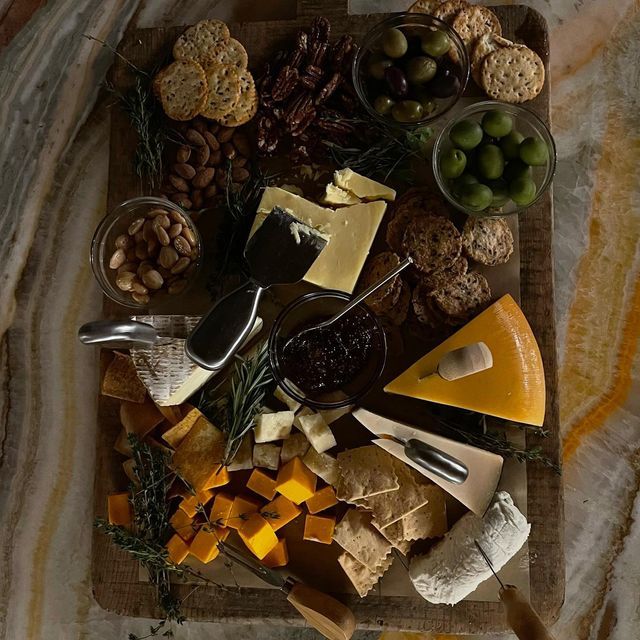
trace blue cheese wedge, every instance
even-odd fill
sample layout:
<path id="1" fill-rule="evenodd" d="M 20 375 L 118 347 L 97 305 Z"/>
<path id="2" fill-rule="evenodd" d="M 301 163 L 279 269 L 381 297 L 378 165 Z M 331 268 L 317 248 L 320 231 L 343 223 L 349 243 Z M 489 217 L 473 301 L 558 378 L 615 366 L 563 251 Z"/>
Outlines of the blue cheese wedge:
<path id="1" fill-rule="evenodd" d="M 271 442 L 288 438 L 292 428 L 295 415 L 293 411 L 279 411 L 281 412 L 264 413 L 257 416 L 254 432 L 255 442 L 260 443 Z"/>
<path id="2" fill-rule="evenodd" d="M 394 201 L 396 196 L 396 191 L 383 184 L 356 173 L 348 168 L 334 171 L 333 181 L 335 186 L 353 194 L 357 197 L 364 200 L 382 200 Z"/>
<path id="3" fill-rule="evenodd" d="M 326 186 L 324 195 L 319 200 L 324 204 L 335 206 L 345 206 L 357 204 L 362 201 L 352 193 L 341 188 L 333 184 L 330 183 Z"/>

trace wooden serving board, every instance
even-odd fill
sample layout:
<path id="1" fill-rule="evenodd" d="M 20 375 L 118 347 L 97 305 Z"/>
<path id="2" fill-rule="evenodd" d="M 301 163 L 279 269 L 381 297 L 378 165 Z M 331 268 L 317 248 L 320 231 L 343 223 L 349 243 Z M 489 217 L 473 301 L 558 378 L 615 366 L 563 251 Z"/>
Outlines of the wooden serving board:
<path id="1" fill-rule="evenodd" d="M 552 195 L 550 190 L 519 219 L 520 279 L 521 306 L 539 342 L 545 368 L 547 396 L 545 427 L 551 435 L 543 440 L 527 434 L 527 446 L 540 446 L 545 454 L 559 464 L 560 455 L 554 313 L 552 241 L 553 225 Z M 527 466 L 527 516 L 533 527 L 529 541 L 531 602 L 548 623 L 556 618 L 564 597 L 563 506 L 561 478 L 542 464 Z M 354 611 L 359 628 L 417 630 L 444 633 L 477 633 L 501 631 L 507 629 L 501 603 L 465 601 L 453 607 L 430 604 L 419 597 L 386 597 L 373 594 L 362 600 L 354 595 L 336 594 Z M 347 15 L 347 0 L 298 0 L 298 16 L 294 20 L 229 24 L 232 34 L 247 47 L 251 68 L 258 71 L 269 56 L 295 35 L 298 29 L 308 27 L 313 16 L 322 15 L 332 19 L 332 38 L 348 33 L 358 40 L 386 15 Z M 94 594 L 100 606 L 124 615 L 159 617 L 153 586 L 139 579 L 139 564 L 117 548 L 102 533 L 93 532 L 92 573 Z M 277 590 L 250 588 L 226 591 L 204 586 L 191 594 L 182 609 L 188 619 L 226 622 L 302 626 L 305 622 Z M 105 517 L 107 495 L 128 485 L 121 466 L 122 458 L 112 448 L 120 428 L 117 401 L 101 396 L 99 402 L 95 489 L 95 514 Z M 108 210 L 125 200 L 149 192 L 136 177 L 132 164 L 135 135 L 121 111 L 115 107 L 112 113 Z M 519 5 L 494 7 L 506 37 L 525 42 L 541 56 L 548 69 L 549 48 L 546 21 L 537 11 Z M 158 28 L 132 31 L 120 42 L 119 51 L 141 69 L 149 69 L 165 57 L 182 28 Z M 525 105 L 549 122 L 549 80 L 539 96 Z M 417 400 L 387 414 L 417 422 L 426 408 Z M 121 90 L 130 86 L 131 76 L 125 64 L 118 58 L 112 70 L 112 83 Z M 199 314 L 208 308 L 207 296 L 195 297 L 175 313 Z M 104 311 L 107 316 L 127 315 L 125 311 L 106 300 Z M 384 413 L 385 399 L 381 395 L 369 406 Z M 177 597 L 182 598 L 193 589 L 188 585 L 176 585 Z M 480 97 L 478 90 L 471 82 L 466 94 Z M 324 586 L 323 569 L 318 567 L 318 586 Z"/>

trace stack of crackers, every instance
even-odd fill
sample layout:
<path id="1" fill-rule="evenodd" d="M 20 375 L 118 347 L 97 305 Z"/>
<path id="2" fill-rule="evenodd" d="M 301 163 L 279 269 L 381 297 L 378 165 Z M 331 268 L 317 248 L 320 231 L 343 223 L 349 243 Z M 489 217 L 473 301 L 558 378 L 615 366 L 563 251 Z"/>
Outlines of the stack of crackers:
<path id="1" fill-rule="evenodd" d="M 334 540 L 345 550 L 337 560 L 362 598 L 369 592 L 392 564 L 394 548 L 406 555 L 415 540 L 442 536 L 447 530 L 447 523 L 444 491 L 421 475 L 379 447 L 370 445 L 342 452 L 337 457 L 339 473 L 335 486 L 337 498 L 356 506 L 349 509 L 334 531 Z"/>
<path id="2" fill-rule="evenodd" d="M 258 105 L 258 98 L 253 76 L 247 69 L 248 59 L 247 52 L 239 41 L 231 37 L 227 24 L 218 20 L 204 20 L 189 28 L 178 38 L 173 48 L 174 62 L 158 73 L 154 79 L 154 92 L 161 102 L 166 115 L 175 120 L 186 121 L 200 115 L 218 122 L 224 126 L 233 127 L 245 124 L 255 115 Z"/>
<path id="3" fill-rule="evenodd" d="M 490 9 L 479 5 L 472 5 L 465 0 L 418 0 L 410 7 L 409 12 L 429 14 L 446 22 L 456 31 L 465 44 L 470 54 L 471 74 L 474 80 L 490 98 L 510 103 L 521 103 L 535 98 L 541 92 L 545 78 L 545 70 L 544 65 L 538 54 L 523 44 L 519 44 L 502 37 L 502 29 L 498 18 Z"/>

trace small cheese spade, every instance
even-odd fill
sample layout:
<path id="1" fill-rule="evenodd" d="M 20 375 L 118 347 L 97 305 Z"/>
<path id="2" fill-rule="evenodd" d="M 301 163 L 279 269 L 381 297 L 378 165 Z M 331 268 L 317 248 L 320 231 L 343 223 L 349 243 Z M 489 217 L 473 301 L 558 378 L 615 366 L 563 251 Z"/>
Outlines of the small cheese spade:
<path id="1" fill-rule="evenodd" d="M 488 346 L 483 342 L 477 342 L 446 353 L 439 361 L 435 372 L 426 375 L 418 379 L 421 381 L 433 376 L 437 376 L 448 381 L 453 381 L 488 369 L 493 366 L 493 359 L 492 354 Z"/>
<path id="2" fill-rule="evenodd" d="M 292 284 L 301 280 L 320 254 L 328 242 L 328 238 L 315 229 L 303 223 L 279 207 L 275 207 L 247 243 L 244 254 L 250 275 L 249 281 L 220 300 L 201 320 L 187 339 L 185 350 L 190 359 L 205 370 L 221 370 L 238 350 L 253 327 L 262 293 L 271 286 L 279 284 Z"/>

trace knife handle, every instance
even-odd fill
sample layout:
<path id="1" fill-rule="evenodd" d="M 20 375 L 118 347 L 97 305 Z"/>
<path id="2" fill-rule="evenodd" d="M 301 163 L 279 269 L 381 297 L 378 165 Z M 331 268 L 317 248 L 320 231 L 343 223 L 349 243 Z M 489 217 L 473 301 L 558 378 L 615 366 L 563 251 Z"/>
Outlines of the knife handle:
<path id="1" fill-rule="evenodd" d="M 468 476 L 468 469 L 465 464 L 445 452 L 417 439 L 409 439 L 405 446 L 405 454 L 408 458 L 428 471 L 454 484 L 460 484 L 464 483 Z"/>
<path id="2" fill-rule="evenodd" d="M 503 603 L 506 613 L 507 621 L 519 640 L 555 640 L 538 615 L 517 587 L 510 585 L 506 585 L 500 589 L 499 596 Z"/>
<path id="3" fill-rule="evenodd" d="M 254 281 L 249 281 L 220 300 L 200 321 L 188 337 L 185 346 L 186 355 L 194 362 L 201 367 L 208 370 L 220 370 L 228 363 L 249 335 L 255 323 L 260 299 L 264 289 Z"/>
<path id="4" fill-rule="evenodd" d="M 330 640 L 350 640 L 355 630 L 356 624 L 354 615 L 349 608 L 334 598 L 302 583 L 294 583 L 287 595 L 287 599 L 309 623 L 315 629 Z"/>

